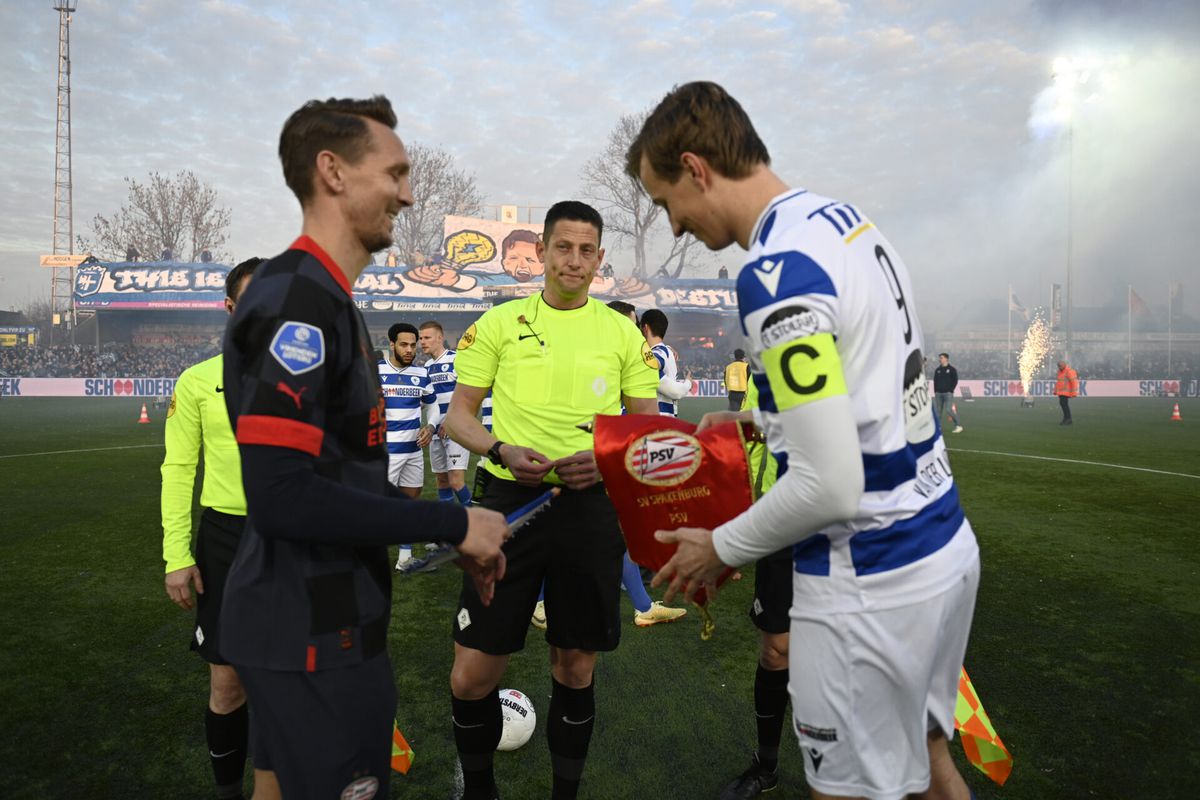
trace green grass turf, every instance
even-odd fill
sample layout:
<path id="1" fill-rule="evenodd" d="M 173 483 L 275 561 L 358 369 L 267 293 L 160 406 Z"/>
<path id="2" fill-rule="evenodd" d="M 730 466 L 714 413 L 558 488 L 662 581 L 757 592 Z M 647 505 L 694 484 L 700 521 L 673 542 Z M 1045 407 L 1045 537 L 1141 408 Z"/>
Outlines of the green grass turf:
<path id="1" fill-rule="evenodd" d="M 1017 760 L 1008 785 L 997 789 L 953 751 L 969 783 L 981 799 L 1200 797 L 1200 762 L 1193 725 L 1200 712 L 1200 601 L 1196 478 L 966 452 L 987 450 L 1112 463 L 1200 475 L 1200 405 L 1184 403 L 1185 423 L 1169 423 L 1172 400 L 1076 400 L 1074 427 L 1060 428 L 1052 401 L 1021 410 L 1015 399 L 958 403 L 966 432 L 948 437 L 964 504 L 980 541 L 984 568 L 967 665 L 988 712 Z M 163 410 L 151 410 L 152 425 L 135 424 L 140 403 L 126 399 L 5 399 L 0 402 L 0 455 L 89 448 L 125 449 L 0 459 L 0 708 L 4 798 L 119 797 L 205 798 L 212 795 L 201 718 L 207 694 L 206 667 L 187 649 L 192 617 L 168 602 L 163 592 L 158 501 Z M 646 630 L 626 625 L 620 649 L 600 658 L 597 675 L 599 713 L 582 794 L 591 798 L 708 798 L 743 767 L 754 742 L 751 695 L 757 637 L 746 617 L 753 571 L 745 579 L 724 589 L 715 606 L 718 627 L 713 641 L 700 642 L 698 616 Z M 417 754 L 413 771 L 393 781 L 393 797 L 445 798 L 451 794 L 454 752 L 448 717 L 450 627 L 459 582 L 453 568 L 396 581 L 390 649 L 400 692 L 400 722 Z M 504 798 L 546 797 L 550 791 L 543 719 L 531 744 L 517 752 L 496 754 Z M 532 627 L 525 651 L 513 657 L 505 684 L 529 693 L 540 715 L 547 711 L 550 684 L 542 635 Z M 786 732 L 781 797 L 804 796 L 801 757 Z M 684 401 L 684 415 L 694 417 L 717 402 Z"/>

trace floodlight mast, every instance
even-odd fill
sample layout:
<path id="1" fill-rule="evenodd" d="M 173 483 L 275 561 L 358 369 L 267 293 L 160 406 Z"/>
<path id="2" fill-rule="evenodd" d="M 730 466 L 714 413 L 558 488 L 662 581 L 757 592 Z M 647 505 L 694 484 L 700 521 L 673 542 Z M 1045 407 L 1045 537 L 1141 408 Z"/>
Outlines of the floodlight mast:
<path id="1" fill-rule="evenodd" d="M 71 143 L 70 84 L 70 30 L 71 16 L 77 6 L 76 0 L 56 0 L 52 6 L 59 16 L 59 36 L 55 154 L 53 229 L 52 254 L 72 254 L 73 248 L 73 201 Z M 75 323 L 73 304 L 74 266 L 52 267 L 50 344 L 54 344 L 55 316 L 67 325 L 74 341 Z"/>

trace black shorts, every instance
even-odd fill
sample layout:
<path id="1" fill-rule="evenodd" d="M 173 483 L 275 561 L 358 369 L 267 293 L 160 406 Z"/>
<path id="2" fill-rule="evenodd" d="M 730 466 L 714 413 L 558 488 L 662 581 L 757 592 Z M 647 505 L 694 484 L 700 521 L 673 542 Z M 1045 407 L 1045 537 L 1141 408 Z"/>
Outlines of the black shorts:
<path id="1" fill-rule="evenodd" d="M 245 523 L 246 517 L 223 513 L 210 508 L 204 508 L 197 535 L 195 557 L 205 592 L 196 596 L 196 620 L 190 646 L 206 661 L 212 664 L 228 664 L 219 654 L 220 635 L 219 622 L 222 598 L 228 573 L 237 551 Z"/>
<path id="2" fill-rule="evenodd" d="M 754 624 L 764 633 L 775 634 L 789 633 L 790 627 L 790 609 L 792 605 L 793 585 L 793 569 L 792 549 L 788 547 L 771 554 L 757 561 L 755 567 L 755 595 L 749 610 L 749 615 Z"/>
<path id="3" fill-rule="evenodd" d="M 533 610 L 544 579 L 547 622 L 546 641 L 557 648 L 609 652 L 618 646 L 620 635 L 620 588 L 625 546 L 614 508 L 601 483 L 583 491 L 565 489 L 550 505 L 517 532 L 504 547 L 507 560 L 506 575 L 496 587 L 491 606 L 483 607 L 470 577 L 464 573 L 458 608 L 452 627 L 454 640 L 461 645 L 497 656 L 522 651 Z M 526 487 L 509 480 L 492 477 L 479 505 L 506 513 L 523 506 L 550 487 Z"/>
<path id="4" fill-rule="evenodd" d="M 397 698 L 389 656 L 384 652 L 358 665 L 309 673 L 238 666 L 238 673 L 245 687 L 250 708 L 250 738 L 255 769 L 275 771 L 284 798 L 323 800 L 342 797 L 389 797 L 391 745 Z M 373 784 L 377 788 L 373 795 L 369 790 Z"/>
<path id="5" fill-rule="evenodd" d="M 729 410 L 734 411 L 740 410 L 746 394 L 746 391 L 729 391 L 728 396 Z"/>

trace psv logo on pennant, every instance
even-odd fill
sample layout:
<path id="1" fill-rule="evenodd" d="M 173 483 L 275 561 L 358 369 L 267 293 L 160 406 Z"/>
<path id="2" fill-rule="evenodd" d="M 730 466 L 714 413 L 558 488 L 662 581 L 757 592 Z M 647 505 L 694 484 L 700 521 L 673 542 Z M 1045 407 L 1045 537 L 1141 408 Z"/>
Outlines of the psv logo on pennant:
<path id="1" fill-rule="evenodd" d="M 634 440 L 626 450 L 625 461 L 626 468 L 630 475 L 640 482 L 652 486 L 672 486 L 688 481 L 699 467 L 702 459 L 701 445 L 694 437 L 684 432 L 672 430 L 659 430 Z"/>

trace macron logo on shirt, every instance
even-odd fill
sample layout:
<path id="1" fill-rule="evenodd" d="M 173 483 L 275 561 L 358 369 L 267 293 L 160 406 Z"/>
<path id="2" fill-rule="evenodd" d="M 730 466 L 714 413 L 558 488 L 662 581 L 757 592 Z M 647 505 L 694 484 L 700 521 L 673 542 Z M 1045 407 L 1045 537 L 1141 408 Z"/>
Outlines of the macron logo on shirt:
<path id="1" fill-rule="evenodd" d="M 773 261 L 769 259 L 764 259 L 760 265 L 756 265 L 754 269 L 754 273 L 772 297 L 776 296 L 781 276 L 783 271 L 782 268 L 783 260 Z"/>

